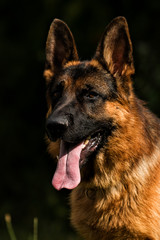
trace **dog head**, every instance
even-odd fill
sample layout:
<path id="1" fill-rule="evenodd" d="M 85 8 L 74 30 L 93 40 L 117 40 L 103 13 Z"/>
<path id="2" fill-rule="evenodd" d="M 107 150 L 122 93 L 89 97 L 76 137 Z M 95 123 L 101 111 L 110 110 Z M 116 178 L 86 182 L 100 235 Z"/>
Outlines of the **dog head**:
<path id="1" fill-rule="evenodd" d="M 74 39 L 67 25 L 60 20 L 55 19 L 51 25 L 47 39 L 46 50 L 46 65 L 44 75 L 46 79 L 47 87 L 47 93 L 48 111 L 47 115 L 46 128 L 48 138 L 50 153 L 55 142 L 58 141 L 56 144 L 60 145 L 59 155 L 59 159 L 56 172 L 53 179 L 53 184 L 56 189 L 67 188 L 71 189 L 76 187 L 80 181 L 80 168 L 92 160 L 99 150 L 106 143 L 108 138 L 123 119 L 124 115 L 120 105 L 124 102 L 129 103 L 132 96 L 132 89 L 131 76 L 134 72 L 132 53 L 132 47 L 126 20 L 122 17 L 118 17 L 111 22 L 106 28 L 97 48 L 94 58 L 90 61 L 79 61 Z"/>

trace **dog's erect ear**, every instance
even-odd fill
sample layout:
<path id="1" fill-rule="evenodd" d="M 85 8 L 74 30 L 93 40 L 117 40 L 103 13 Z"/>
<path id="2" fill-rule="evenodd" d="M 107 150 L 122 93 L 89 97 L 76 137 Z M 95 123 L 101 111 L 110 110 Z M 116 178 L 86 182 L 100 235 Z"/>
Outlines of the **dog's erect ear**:
<path id="1" fill-rule="evenodd" d="M 113 75 L 118 73 L 118 74 L 122 76 L 124 75 L 126 76 L 131 75 L 134 73 L 134 69 L 132 53 L 132 44 L 130 38 L 127 21 L 124 17 L 117 17 L 107 26 L 99 44 L 95 55 L 95 59 L 96 59 L 108 68 L 108 69 Z"/>
<path id="2" fill-rule="evenodd" d="M 62 21 L 58 19 L 55 19 L 52 23 L 50 27 L 46 44 L 46 63 L 44 75 L 46 79 L 46 81 L 49 81 L 55 73 L 57 73 L 63 66 L 65 64 L 69 61 L 77 61 L 78 59 L 78 54 L 76 48 L 75 42 L 72 34 L 70 30 L 66 24 Z"/>

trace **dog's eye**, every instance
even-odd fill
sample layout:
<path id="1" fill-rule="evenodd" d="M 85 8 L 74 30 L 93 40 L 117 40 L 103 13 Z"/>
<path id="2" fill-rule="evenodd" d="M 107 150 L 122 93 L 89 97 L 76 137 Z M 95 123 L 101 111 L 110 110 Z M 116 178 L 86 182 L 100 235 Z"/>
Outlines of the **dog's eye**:
<path id="1" fill-rule="evenodd" d="M 52 94 L 52 98 L 56 99 L 57 98 L 59 97 L 60 93 L 61 92 L 57 91 L 53 93 Z"/>
<path id="2" fill-rule="evenodd" d="M 52 93 L 52 98 L 55 99 L 59 98 L 62 94 L 62 90 L 61 89 L 57 89 L 53 92 Z"/>
<path id="3" fill-rule="evenodd" d="M 97 100 L 101 95 L 95 91 L 86 89 L 82 89 L 81 92 L 78 93 L 77 96 L 80 102 L 81 101 L 86 100 L 87 101 L 91 101 L 89 102 Z"/>
<path id="4" fill-rule="evenodd" d="M 62 95 L 62 94 L 64 87 L 64 83 L 62 82 L 60 82 L 53 90 L 51 93 L 51 97 L 54 104 L 55 104 Z"/>
<path id="5" fill-rule="evenodd" d="M 92 99 L 93 100 L 99 97 L 99 94 L 93 91 L 89 92 L 88 91 L 85 95 L 86 98 L 88 99 Z"/>

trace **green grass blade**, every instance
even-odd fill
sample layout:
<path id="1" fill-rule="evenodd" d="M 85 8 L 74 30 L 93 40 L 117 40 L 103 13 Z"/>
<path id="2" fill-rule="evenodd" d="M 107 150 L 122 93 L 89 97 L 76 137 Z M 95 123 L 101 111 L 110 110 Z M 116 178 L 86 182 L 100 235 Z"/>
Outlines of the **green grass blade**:
<path id="1" fill-rule="evenodd" d="M 5 220 L 8 232 L 10 236 L 10 239 L 13 240 L 17 240 L 13 229 L 11 218 L 10 214 L 5 214 Z"/>
<path id="2" fill-rule="evenodd" d="M 34 218 L 34 222 L 33 226 L 34 224 L 33 229 L 33 240 L 38 240 L 38 218 Z"/>

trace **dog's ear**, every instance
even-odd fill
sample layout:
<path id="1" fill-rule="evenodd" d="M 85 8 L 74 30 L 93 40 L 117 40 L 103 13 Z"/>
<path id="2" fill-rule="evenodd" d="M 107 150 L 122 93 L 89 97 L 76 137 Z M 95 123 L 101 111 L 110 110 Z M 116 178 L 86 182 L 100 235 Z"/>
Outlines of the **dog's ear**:
<path id="1" fill-rule="evenodd" d="M 95 59 L 96 59 L 105 66 L 106 66 L 111 73 L 112 75 L 117 74 L 122 76 L 126 76 L 131 75 L 134 73 L 134 67 L 132 53 L 132 44 L 130 38 L 128 26 L 126 19 L 123 17 L 117 17 L 107 26 L 99 44 L 95 55 Z"/>
<path id="2" fill-rule="evenodd" d="M 45 77 L 47 82 L 49 82 L 53 76 L 55 74 L 69 61 L 77 61 L 78 59 L 78 55 L 74 39 L 72 34 L 70 30 L 66 24 L 62 21 L 58 19 L 55 19 L 51 24 L 47 39 L 46 46 L 46 64 L 44 74 Z"/>

